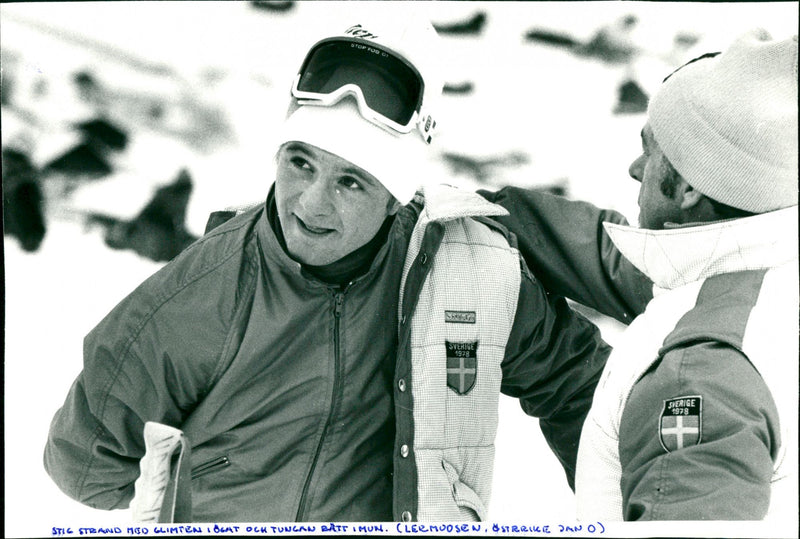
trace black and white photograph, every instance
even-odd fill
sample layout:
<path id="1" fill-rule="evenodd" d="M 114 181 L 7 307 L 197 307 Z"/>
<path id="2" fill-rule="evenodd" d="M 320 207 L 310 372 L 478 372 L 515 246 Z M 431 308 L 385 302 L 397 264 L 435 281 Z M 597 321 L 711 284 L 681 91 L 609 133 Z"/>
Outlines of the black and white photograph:
<path id="1" fill-rule="evenodd" d="M 429 535 L 615 537 L 798 537 L 798 313 L 798 2 L 254 0 L 218 1 L 0 2 L 0 83 L 3 185 L 5 537 L 176 535 Z"/>

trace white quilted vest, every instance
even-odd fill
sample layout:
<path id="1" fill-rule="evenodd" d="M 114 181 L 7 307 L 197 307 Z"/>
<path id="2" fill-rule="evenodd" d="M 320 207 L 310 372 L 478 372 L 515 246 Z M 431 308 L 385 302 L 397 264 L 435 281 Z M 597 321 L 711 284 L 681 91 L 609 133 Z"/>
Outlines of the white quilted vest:
<path id="1" fill-rule="evenodd" d="M 462 521 L 485 520 L 490 499 L 502 361 L 516 311 L 520 284 L 520 261 L 518 251 L 512 248 L 500 233 L 467 217 L 505 214 L 505 210 L 473 194 L 442 186 L 425 190 L 425 205 L 411 238 L 400 290 L 404 290 L 406 278 L 412 263 L 417 257 L 426 227 L 432 220 L 444 223 L 444 236 L 425 281 L 411 322 L 412 388 L 414 407 L 414 448 L 418 477 L 418 498 L 417 519 L 421 521 Z M 448 385 L 448 370 L 454 386 L 465 391 L 461 394 Z"/>

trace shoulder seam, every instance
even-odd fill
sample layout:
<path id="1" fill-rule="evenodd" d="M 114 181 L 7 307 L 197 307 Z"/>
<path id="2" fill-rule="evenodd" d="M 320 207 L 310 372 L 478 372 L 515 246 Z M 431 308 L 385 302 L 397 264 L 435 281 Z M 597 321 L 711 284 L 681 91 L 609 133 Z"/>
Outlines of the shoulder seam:
<path id="1" fill-rule="evenodd" d="M 234 338 L 234 331 L 240 318 L 244 316 L 244 303 L 242 303 L 242 295 L 237 286 L 237 292 L 236 305 L 226 337 L 220 350 L 218 361 L 207 385 L 204 389 L 204 393 L 208 393 L 213 386 L 218 381 L 227 365 L 226 359 Z M 256 263 L 248 264 L 247 287 L 245 291 L 251 291 L 255 289 L 256 275 Z M 254 260 L 259 257 L 253 257 Z M 245 245 L 249 246 L 249 243 Z"/>

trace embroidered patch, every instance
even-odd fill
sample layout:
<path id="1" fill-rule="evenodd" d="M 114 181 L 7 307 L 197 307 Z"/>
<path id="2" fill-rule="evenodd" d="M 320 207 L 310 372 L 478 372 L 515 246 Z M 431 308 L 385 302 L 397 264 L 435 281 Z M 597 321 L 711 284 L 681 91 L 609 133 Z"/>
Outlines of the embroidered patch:
<path id="1" fill-rule="evenodd" d="M 466 342 L 454 342 L 446 341 L 446 357 L 447 385 L 457 393 L 463 395 L 469 392 L 474 386 L 476 381 L 477 367 L 477 353 L 478 341 Z"/>
<path id="2" fill-rule="evenodd" d="M 688 446 L 700 444 L 702 432 L 702 396 L 694 395 L 692 396 L 685 396 L 664 400 L 664 408 L 660 417 L 659 436 L 662 447 L 668 452 L 678 450 Z"/>
<path id="3" fill-rule="evenodd" d="M 476 324 L 476 312 L 472 311 L 459 311 L 445 310 L 445 323 L 453 323 Z"/>

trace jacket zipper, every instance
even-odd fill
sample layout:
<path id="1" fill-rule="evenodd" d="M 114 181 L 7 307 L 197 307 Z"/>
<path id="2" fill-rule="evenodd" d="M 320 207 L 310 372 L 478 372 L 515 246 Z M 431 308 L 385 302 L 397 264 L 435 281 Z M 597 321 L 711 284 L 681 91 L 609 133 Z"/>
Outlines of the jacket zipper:
<path id="1" fill-rule="evenodd" d="M 204 463 L 198 465 L 191 470 L 191 478 L 195 479 L 217 469 L 229 466 L 230 462 L 227 456 L 220 456 Z"/>
<path id="2" fill-rule="evenodd" d="M 334 308 L 333 312 L 334 320 L 334 376 L 330 406 L 323 430 L 318 442 L 312 462 L 304 484 L 297 513 L 296 521 L 302 521 L 305 513 L 307 500 L 308 491 L 322 450 L 328 428 L 332 419 L 336 402 L 336 397 L 339 391 L 340 378 L 339 374 L 340 354 L 340 320 L 343 306 L 344 296 L 344 291 L 337 291 L 334 295 Z"/>

